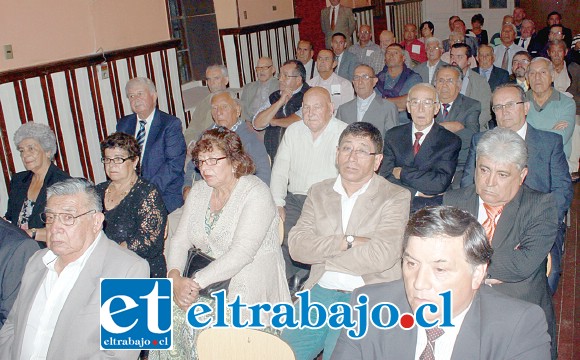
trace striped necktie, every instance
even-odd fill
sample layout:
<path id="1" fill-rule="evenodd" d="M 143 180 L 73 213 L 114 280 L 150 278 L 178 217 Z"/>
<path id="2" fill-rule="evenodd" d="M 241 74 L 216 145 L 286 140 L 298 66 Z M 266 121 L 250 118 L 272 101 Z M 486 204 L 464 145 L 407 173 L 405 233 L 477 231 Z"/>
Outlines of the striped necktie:
<path id="1" fill-rule="evenodd" d="M 142 152 L 144 145 L 145 141 L 146 133 L 145 127 L 147 123 L 146 120 L 139 120 L 139 123 L 140 127 L 136 137 L 137 142 Z"/>

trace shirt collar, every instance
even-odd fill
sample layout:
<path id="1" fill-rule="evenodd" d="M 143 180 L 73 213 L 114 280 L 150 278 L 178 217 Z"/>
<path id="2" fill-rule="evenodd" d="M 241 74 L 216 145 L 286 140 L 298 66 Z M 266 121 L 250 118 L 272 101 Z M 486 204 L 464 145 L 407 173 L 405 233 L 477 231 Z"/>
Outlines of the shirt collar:
<path id="1" fill-rule="evenodd" d="M 96 246 L 96 245 L 100 240 L 102 236 L 103 231 L 100 231 L 96 238 L 93 242 L 78 259 L 72 262 L 65 266 L 65 268 L 73 267 L 83 268 L 86 262 Z M 45 266 L 50 270 L 55 271 L 54 269 L 58 256 L 49 249 L 46 254 L 41 258 Z"/>
<path id="2" fill-rule="evenodd" d="M 431 130 L 434 124 L 434 120 L 432 120 L 431 124 L 426 128 L 422 130 L 421 131 L 423 134 L 422 138 L 425 138 L 427 135 Z M 414 139 L 414 137 L 416 132 L 417 132 L 420 130 L 417 130 L 414 123 L 412 125 L 412 134 Z"/>
<path id="3" fill-rule="evenodd" d="M 349 197 L 346 192 L 342 184 L 342 179 L 340 175 L 341 174 L 339 174 L 334 184 L 333 189 L 335 191 L 342 196 L 348 198 L 358 197 L 359 196 L 366 192 L 369 186 L 372 179 L 372 177 L 358 190 Z"/>

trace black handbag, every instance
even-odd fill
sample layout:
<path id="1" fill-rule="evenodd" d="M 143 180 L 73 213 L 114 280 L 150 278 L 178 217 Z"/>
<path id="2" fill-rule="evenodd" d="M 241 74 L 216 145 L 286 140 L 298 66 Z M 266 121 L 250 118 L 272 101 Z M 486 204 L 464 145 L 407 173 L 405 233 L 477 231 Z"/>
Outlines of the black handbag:
<path id="1" fill-rule="evenodd" d="M 187 261 L 183 273 L 183 277 L 193 278 L 196 272 L 204 268 L 213 262 L 215 259 L 205 254 L 199 249 L 195 247 L 189 248 Z M 199 295 L 207 297 L 210 297 L 212 293 L 222 290 L 222 289 L 227 291 L 230 283 L 230 279 L 220 281 L 209 285 L 203 289 L 199 290 Z"/>

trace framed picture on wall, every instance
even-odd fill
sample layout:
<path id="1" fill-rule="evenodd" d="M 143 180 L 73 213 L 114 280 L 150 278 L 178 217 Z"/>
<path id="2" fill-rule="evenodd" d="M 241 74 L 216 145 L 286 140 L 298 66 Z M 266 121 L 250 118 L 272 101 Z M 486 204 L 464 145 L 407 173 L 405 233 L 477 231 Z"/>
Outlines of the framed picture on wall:
<path id="1" fill-rule="evenodd" d="M 507 8 L 507 0 L 489 0 L 489 8 L 492 9 L 498 9 Z"/>
<path id="2" fill-rule="evenodd" d="M 480 8 L 482 7 L 482 3 L 481 0 L 462 0 L 462 8 L 465 9 L 469 9 Z"/>

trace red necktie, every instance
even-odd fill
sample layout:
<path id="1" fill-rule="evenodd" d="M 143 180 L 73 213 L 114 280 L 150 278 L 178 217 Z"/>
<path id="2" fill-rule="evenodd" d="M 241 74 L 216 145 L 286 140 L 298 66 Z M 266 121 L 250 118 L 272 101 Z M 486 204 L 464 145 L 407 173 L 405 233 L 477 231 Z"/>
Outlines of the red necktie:
<path id="1" fill-rule="evenodd" d="M 445 120 L 447 117 L 449 112 L 450 104 L 446 103 L 447 104 L 443 104 L 443 119 Z"/>
<path id="2" fill-rule="evenodd" d="M 416 132 L 415 135 L 415 141 L 413 145 L 413 151 L 414 157 L 419 151 L 421 146 L 419 142 L 420 138 L 424 135 L 423 134 L 422 132 Z"/>
<path id="3" fill-rule="evenodd" d="M 332 7 L 331 25 L 331 30 L 333 30 L 334 31 L 336 23 L 336 8 L 334 7 Z"/>
<path id="4" fill-rule="evenodd" d="M 504 206 L 493 206 L 483 203 L 487 215 L 487 219 L 481 224 L 485 230 L 488 240 L 491 244 L 493 236 L 495 231 L 496 225 L 496 218 L 502 213 Z"/>
<path id="5" fill-rule="evenodd" d="M 425 348 L 421 354 L 418 360 L 435 360 L 434 351 L 435 342 L 438 338 L 444 334 L 444 330 L 438 327 L 433 327 L 435 328 L 426 329 L 427 337 L 427 344 Z"/>

